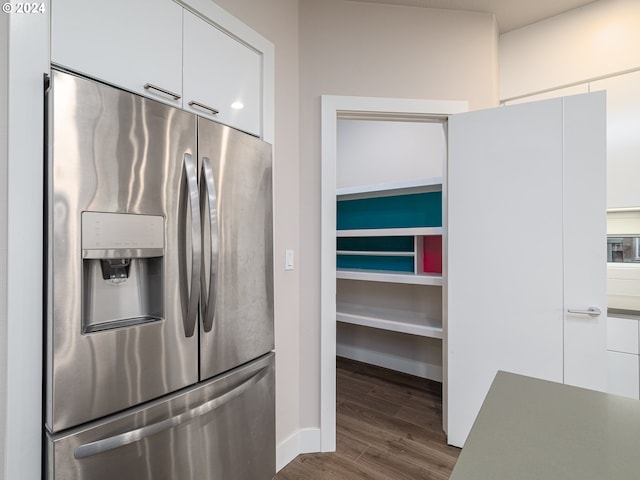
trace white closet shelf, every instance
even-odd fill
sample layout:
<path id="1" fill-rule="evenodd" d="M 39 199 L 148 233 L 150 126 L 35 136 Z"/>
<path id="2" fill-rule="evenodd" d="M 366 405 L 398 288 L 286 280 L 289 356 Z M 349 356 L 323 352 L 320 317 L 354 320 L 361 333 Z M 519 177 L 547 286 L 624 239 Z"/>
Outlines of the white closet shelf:
<path id="1" fill-rule="evenodd" d="M 438 286 L 443 285 L 443 279 L 441 274 L 431 274 L 425 273 L 417 274 L 402 272 L 360 269 L 336 269 L 336 277 L 339 279 L 371 281 L 393 283 L 412 284 Z"/>
<path id="2" fill-rule="evenodd" d="M 336 193 L 338 197 L 349 196 L 353 195 L 356 196 L 363 194 L 367 197 L 369 193 L 378 196 L 386 194 L 394 194 L 417 193 L 433 191 L 441 191 L 444 177 L 432 177 L 399 182 L 354 186 L 337 188 Z"/>
<path id="3" fill-rule="evenodd" d="M 367 306 L 344 303 L 337 303 L 336 320 L 341 322 L 420 336 L 441 339 L 443 338 L 443 331 L 441 322 L 428 318 L 422 314 L 408 311 L 382 308 L 376 308 Z"/>
<path id="4" fill-rule="evenodd" d="M 435 236 L 443 234 L 443 227 L 413 227 L 411 228 L 391 228 L 369 229 L 336 230 L 336 237 L 369 237 L 392 236 Z"/>
<path id="5" fill-rule="evenodd" d="M 344 250 L 338 250 L 336 255 L 345 255 L 364 256 L 368 256 L 385 257 L 389 256 L 410 257 L 415 257 L 415 251 L 366 251 Z"/>

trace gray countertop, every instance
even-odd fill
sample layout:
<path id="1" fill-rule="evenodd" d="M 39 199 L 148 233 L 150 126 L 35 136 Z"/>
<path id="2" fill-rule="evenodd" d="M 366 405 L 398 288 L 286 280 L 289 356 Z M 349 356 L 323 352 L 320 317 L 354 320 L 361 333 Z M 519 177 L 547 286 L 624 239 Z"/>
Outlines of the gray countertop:
<path id="1" fill-rule="evenodd" d="M 640 479 L 640 401 L 499 371 L 484 402 L 451 476 L 450 480 L 513 480 L 546 479 L 615 480 Z"/>
<path id="2" fill-rule="evenodd" d="M 609 308 L 607 311 L 607 316 L 614 318 L 625 318 L 629 319 L 640 320 L 640 313 L 634 311 L 614 309 Z"/>

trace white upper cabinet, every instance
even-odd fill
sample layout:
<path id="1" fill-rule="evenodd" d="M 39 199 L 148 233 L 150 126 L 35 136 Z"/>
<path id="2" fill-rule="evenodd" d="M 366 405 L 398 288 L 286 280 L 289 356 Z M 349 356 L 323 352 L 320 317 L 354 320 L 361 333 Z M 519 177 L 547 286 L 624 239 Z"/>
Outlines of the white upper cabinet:
<path id="1" fill-rule="evenodd" d="M 183 65 L 184 79 L 184 108 L 247 132 L 260 135 L 261 129 L 261 81 L 262 59 L 260 54 L 192 13 L 184 11 L 184 61 Z"/>
<path id="2" fill-rule="evenodd" d="M 52 0 L 51 63 L 145 96 L 173 105 L 258 136 L 263 135 L 263 54 L 213 23 L 221 19 L 221 24 L 229 23 L 230 16 L 211 4 L 200 5 L 202 18 L 171 0 L 115 0 L 99 2 L 95 0 Z M 240 28 L 236 35 L 246 35 L 246 29 L 234 20 L 231 28 Z M 250 34 L 249 42 L 255 42 L 255 35 Z"/>
<path id="3" fill-rule="evenodd" d="M 640 71 L 592 82 L 590 85 L 591 91 L 606 90 L 607 100 L 607 182 L 608 208 L 615 208 L 636 207 L 640 206 L 640 191 L 637 187 L 637 180 L 640 175 L 640 134 Z"/>
<path id="4" fill-rule="evenodd" d="M 100 1 L 74 0 L 52 0 L 51 59 L 52 63 L 176 106 L 181 106 L 182 78 L 182 7 L 170 0 L 120 0 Z"/>

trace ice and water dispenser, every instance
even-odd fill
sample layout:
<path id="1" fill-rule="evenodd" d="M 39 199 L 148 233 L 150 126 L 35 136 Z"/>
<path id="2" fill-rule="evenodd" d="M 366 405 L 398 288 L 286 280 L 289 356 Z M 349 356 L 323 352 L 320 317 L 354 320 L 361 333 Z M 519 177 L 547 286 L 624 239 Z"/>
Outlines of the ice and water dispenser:
<path id="1" fill-rule="evenodd" d="M 82 285 L 83 333 L 89 333 L 161 320 L 164 316 L 164 267 L 164 216 L 92 212 L 82 212 L 82 240 L 83 280 Z"/>

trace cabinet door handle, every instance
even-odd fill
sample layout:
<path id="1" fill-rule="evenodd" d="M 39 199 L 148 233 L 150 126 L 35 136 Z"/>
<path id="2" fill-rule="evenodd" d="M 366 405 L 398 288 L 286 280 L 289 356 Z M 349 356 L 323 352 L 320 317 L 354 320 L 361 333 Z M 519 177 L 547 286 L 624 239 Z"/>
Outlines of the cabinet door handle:
<path id="1" fill-rule="evenodd" d="M 596 307 L 590 307 L 586 310 L 582 309 L 567 309 L 568 313 L 588 315 L 594 317 L 601 315 L 601 311 L 600 308 Z"/>
<path id="2" fill-rule="evenodd" d="M 196 101 L 190 101 L 188 106 L 195 107 L 193 106 L 209 111 L 212 115 L 216 115 L 220 112 L 214 108 L 201 103 Z"/>
<path id="3" fill-rule="evenodd" d="M 160 92 L 174 99 L 174 100 L 178 100 L 182 97 L 181 96 L 177 94 L 157 86 L 149 83 L 147 83 L 143 86 L 145 90 L 152 90 Z"/>

